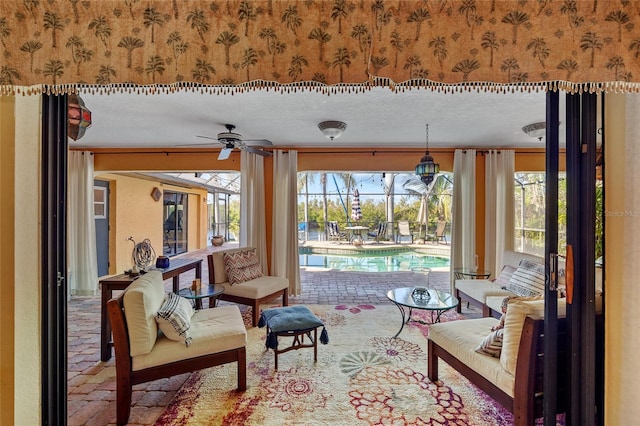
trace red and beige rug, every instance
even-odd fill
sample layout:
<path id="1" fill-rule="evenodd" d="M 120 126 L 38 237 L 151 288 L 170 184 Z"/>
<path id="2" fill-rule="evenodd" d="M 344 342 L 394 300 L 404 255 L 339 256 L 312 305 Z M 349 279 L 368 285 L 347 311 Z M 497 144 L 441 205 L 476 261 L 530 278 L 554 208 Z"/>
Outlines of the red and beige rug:
<path id="1" fill-rule="evenodd" d="M 309 305 L 310 309 L 324 322 L 329 335 L 329 345 L 319 344 L 317 365 L 313 361 L 313 349 L 302 349 L 279 355 L 279 371 L 274 371 L 274 353 L 265 349 L 265 328 L 248 328 L 247 359 L 248 391 L 236 393 L 236 368 L 234 364 L 207 369 L 193 374 L 157 421 L 156 425 L 426 425 L 509 425 L 513 423 L 512 415 L 443 362 L 440 362 L 440 382 L 432 384 L 427 377 L 426 346 L 427 326 L 413 321 L 405 326 L 398 338 L 392 338 L 400 328 L 400 314 L 395 306 L 331 306 Z M 451 310 L 442 316 L 443 321 L 460 320 L 459 316 Z M 427 312 L 417 311 L 413 316 L 426 320 L 430 319 Z M 280 338 L 280 345 L 288 345 L 291 340 Z"/>

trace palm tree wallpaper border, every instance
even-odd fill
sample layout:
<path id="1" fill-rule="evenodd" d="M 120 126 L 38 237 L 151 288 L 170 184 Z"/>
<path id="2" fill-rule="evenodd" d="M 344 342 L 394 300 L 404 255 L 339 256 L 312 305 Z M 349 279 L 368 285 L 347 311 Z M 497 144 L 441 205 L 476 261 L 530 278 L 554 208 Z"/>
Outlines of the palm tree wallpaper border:
<path id="1" fill-rule="evenodd" d="M 420 86 L 443 90 L 463 90 L 470 86 L 484 90 L 529 90 L 549 87 L 567 90 L 604 90 L 639 91 L 640 65 L 640 2 L 619 0 L 402 0 L 188 0 L 1 0 L 0 5 L 0 93 L 5 95 L 25 91 L 67 92 L 83 85 L 106 91 L 129 90 L 134 86 L 148 93 L 158 90 L 185 89 L 220 91 L 273 87 L 285 91 L 314 88 L 318 90 L 364 90 L 370 85 L 384 85 L 396 88 Z"/>

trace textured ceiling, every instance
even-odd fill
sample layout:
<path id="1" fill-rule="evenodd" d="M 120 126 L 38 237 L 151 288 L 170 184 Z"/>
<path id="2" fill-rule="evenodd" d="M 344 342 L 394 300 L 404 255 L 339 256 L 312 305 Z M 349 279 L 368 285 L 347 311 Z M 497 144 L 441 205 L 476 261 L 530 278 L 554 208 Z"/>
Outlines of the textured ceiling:
<path id="1" fill-rule="evenodd" d="M 334 148 L 376 147 L 419 148 L 426 144 L 425 124 L 429 123 L 429 144 L 431 148 L 513 147 L 517 148 L 544 147 L 544 142 L 525 134 L 521 127 L 534 122 L 545 121 L 545 92 L 492 93 L 472 91 L 445 93 L 422 89 L 415 89 L 398 93 L 379 87 L 360 93 L 338 93 L 329 95 L 312 91 L 302 91 L 283 94 L 277 91 L 253 90 L 232 95 L 218 95 L 185 91 L 169 94 L 146 95 L 113 93 L 108 95 L 82 94 L 85 104 L 92 112 L 92 125 L 81 139 L 70 143 L 71 148 L 151 148 L 220 146 L 216 140 L 198 139 L 197 135 L 214 137 L 225 130 L 224 123 L 232 123 L 244 139 L 268 139 L 277 148 L 299 148 L 330 147 Z M 316 126 L 324 120 L 339 120 L 347 123 L 347 128 L 340 138 L 330 142 Z M 564 131 L 561 122 L 560 137 L 563 146 Z M 561 118 L 564 110 L 564 97 L 561 96 Z"/>

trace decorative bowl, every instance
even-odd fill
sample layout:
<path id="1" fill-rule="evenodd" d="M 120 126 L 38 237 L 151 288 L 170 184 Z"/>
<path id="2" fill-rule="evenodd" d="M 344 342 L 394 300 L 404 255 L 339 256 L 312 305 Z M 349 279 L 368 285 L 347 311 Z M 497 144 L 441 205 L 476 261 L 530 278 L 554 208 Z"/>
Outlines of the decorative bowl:
<path id="1" fill-rule="evenodd" d="M 412 292 L 412 298 L 415 300 L 423 302 L 428 301 L 430 300 L 431 296 L 428 289 L 424 287 L 414 287 L 414 288 Z"/>

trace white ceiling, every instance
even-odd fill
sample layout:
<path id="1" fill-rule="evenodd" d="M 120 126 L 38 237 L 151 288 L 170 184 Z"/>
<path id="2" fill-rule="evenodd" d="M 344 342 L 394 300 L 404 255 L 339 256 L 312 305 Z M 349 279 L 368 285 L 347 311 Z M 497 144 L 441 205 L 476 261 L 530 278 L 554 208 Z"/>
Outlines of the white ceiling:
<path id="1" fill-rule="evenodd" d="M 214 136 L 225 131 L 224 122 L 233 124 L 244 139 L 268 139 L 275 147 L 290 148 L 330 147 L 335 148 L 370 147 L 423 148 L 426 142 L 425 123 L 429 124 L 429 148 L 544 147 L 544 142 L 526 135 L 522 130 L 523 125 L 545 120 L 545 93 L 492 93 L 471 91 L 459 93 L 445 93 L 422 89 L 414 89 L 396 93 L 387 88 L 374 88 L 362 93 L 324 94 L 309 90 L 283 94 L 278 91 L 252 90 L 242 93 L 219 95 L 183 91 L 171 94 L 130 94 L 114 93 L 109 95 L 81 94 L 88 109 L 92 111 L 92 125 L 79 141 L 70 141 L 70 148 L 156 148 L 173 147 L 188 148 L 196 144 L 219 147 L 217 141 L 201 139 L 195 135 Z M 340 138 L 330 142 L 316 126 L 324 120 L 339 120 L 347 123 L 347 129 Z M 560 112 L 564 111 L 564 97 L 561 96 Z M 564 131 L 561 122 L 560 137 L 562 146 Z"/>

